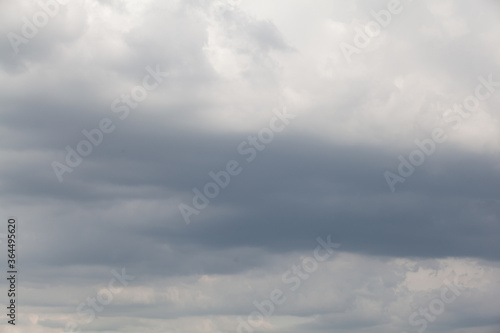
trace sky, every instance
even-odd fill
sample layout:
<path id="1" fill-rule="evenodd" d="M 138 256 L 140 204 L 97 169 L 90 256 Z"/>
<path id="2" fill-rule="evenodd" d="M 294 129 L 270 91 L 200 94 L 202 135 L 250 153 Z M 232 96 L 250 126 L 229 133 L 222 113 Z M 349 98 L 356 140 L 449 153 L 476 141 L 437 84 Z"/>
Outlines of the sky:
<path id="1" fill-rule="evenodd" d="M 2 213 L 0 229 L 1 267 L 7 277 L 7 227 L 10 216 L 16 219 L 17 282 L 15 326 L 7 315 L 9 281 L 2 279 L 0 333 L 122 332 L 181 333 L 389 333 L 500 333 L 500 199 L 500 130 L 498 110 L 500 103 L 500 4 L 493 0 L 313 0 L 24 0 L 0 2 L 0 205 Z"/>

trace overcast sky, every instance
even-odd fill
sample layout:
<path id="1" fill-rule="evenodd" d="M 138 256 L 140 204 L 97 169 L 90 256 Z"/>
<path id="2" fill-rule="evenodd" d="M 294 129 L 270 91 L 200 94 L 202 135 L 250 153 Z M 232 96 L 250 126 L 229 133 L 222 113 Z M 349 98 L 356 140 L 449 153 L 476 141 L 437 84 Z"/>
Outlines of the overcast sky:
<path id="1" fill-rule="evenodd" d="M 3 221 L 0 230 L 5 235 L 8 216 L 18 218 L 19 291 L 17 325 L 9 325 L 2 310 L 1 333 L 121 332 L 182 333 L 270 332 L 291 333 L 498 333 L 500 329 L 500 125 L 500 4 L 495 0 L 313 0 L 25 0 L 0 2 L 0 154 L 0 201 Z M 2 279 L 0 304 L 5 310 L 7 281 Z M 3 271 L 7 260 L 5 239 L 0 238 Z"/>

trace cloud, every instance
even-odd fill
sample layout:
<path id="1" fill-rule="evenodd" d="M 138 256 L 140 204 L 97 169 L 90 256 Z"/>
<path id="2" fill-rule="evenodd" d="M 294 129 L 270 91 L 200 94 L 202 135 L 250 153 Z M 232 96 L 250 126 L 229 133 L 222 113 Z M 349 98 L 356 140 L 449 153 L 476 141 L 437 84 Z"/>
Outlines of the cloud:
<path id="1" fill-rule="evenodd" d="M 446 280 L 458 277 L 466 290 L 433 321 L 427 320 L 427 332 L 497 332 L 500 324 L 493 303 L 498 298 L 499 208 L 497 199 L 499 156 L 497 108 L 500 96 L 496 91 L 454 130 L 446 126 L 454 105 L 474 93 L 482 75 L 499 81 L 496 2 L 485 0 L 476 5 L 463 1 L 404 1 L 404 10 L 348 64 L 338 44 L 352 43 L 358 31 L 389 5 L 386 1 L 319 1 L 313 6 L 302 1 L 223 0 L 157 1 L 107 1 L 87 0 L 60 5 L 48 22 L 15 53 L 7 34 L 23 34 L 23 25 L 43 9 L 38 2 L 1 3 L 0 77 L 2 108 L 0 112 L 0 151 L 4 162 L 0 167 L 0 199 L 5 211 L 18 217 L 21 265 L 19 327 L 6 327 L 5 332 L 60 332 L 69 321 L 76 321 L 87 331 L 126 332 L 235 332 L 240 325 L 276 287 L 286 291 L 286 301 L 254 331 L 258 332 L 357 332 L 416 331 L 408 317 L 440 296 Z M 231 159 L 239 162 L 243 170 L 186 226 L 178 208 L 180 203 L 192 204 L 194 187 L 200 189 L 211 180 L 209 173 L 223 170 Z M 283 274 L 314 252 L 316 238 L 328 236 L 342 245 L 335 257 L 321 263 L 296 293 L 283 280 Z M 398 172 L 400 156 L 407 158 L 437 128 L 446 128 L 447 139 L 392 193 L 383 172 Z M 85 326 L 78 305 L 97 294 L 121 267 L 137 277 Z M 67 164 L 67 147 L 76 150 L 88 131 L 98 128 L 102 119 L 108 119 L 115 127 L 60 183 L 51 163 Z M 249 162 L 238 147 L 268 126 L 276 111 L 284 109 L 298 116 Z M 160 84 L 138 103 L 126 105 L 128 117 L 117 111 L 115 101 L 134 103 L 134 87 L 143 86 L 148 67 L 163 72 Z"/>

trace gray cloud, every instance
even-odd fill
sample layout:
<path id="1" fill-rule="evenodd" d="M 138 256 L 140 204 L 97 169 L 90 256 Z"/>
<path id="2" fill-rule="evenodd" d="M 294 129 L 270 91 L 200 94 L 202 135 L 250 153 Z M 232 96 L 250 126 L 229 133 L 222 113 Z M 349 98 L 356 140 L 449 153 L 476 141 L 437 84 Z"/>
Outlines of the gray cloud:
<path id="1" fill-rule="evenodd" d="M 404 4 L 405 9 L 348 64 L 339 47 L 340 42 L 352 42 L 357 30 L 373 19 L 369 11 L 387 9 L 387 1 L 342 3 L 338 1 L 320 1 L 313 7 L 301 1 L 84 1 L 64 5 L 15 55 L 7 37 L 0 41 L 1 133 L 0 199 L 7 215 L 16 215 L 19 220 L 19 262 L 22 269 L 19 330 L 44 333 L 60 332 L 68 321 L 82 322 L 76 307 L 105 288 L 114 271 L 123 268 L 137 277 L 92 322 L 81 327 L 89 331 L 132 332 L 146 328 L 152 332 L 235 332 L 239 321 L 256 309 L 253 302 L 268 299 L 272 289 L 281 288 L 288 298 L 255 332 L 357 332 L 416 331 L 407 321 L 412 312 L 438 296 L 448 276 L 459 276 L 467 290 L 434 321 L 428 323 L 427 332 L 497 332 L 500 324 L 493 305 L 498 297 L 499 178 L 498 91 L 480 105 L 481 110 L 464 120 L 458 129 L 446 128 L 447 140 L 392 193 L 383 175 L 387 170 L 397 173 L 400 155 L 406 158 L 417 147 L 413 141 L 429 138 L 434 128 L 445 126 L 446 111 L 473 93 L 480 76 L 498 79 L 497 4 L 486 0 L 474 5 L 464 1 L 424 1 Z M 179 210 L 180 202 L 193 207 L 193 188 L 201 189 L 212 180 L 208 173 L 223 170 L 230 160 L 237 160 L 243 171 L 186 225 Z M 329 236 L 342 246 L 334 257 L 320 264 L 295 293 L 282 275 L 314 252 L 317 237 Z M 67 145 L 73 149 L 106 117 L 116 126 L 59 182 L 51 164 L 55 161 L 66 165 Z M 249 162 L 237 147 L 269 125 L 275 111 L 285 108 L 297 117 Z M 149 67 L 169 74 L 122 120 L 112 105 L 142 84 Z M 0 3 L 1 33 L 21 32 L 24 17 L 31 19 L 40 8 L 36 2 Z"/>

